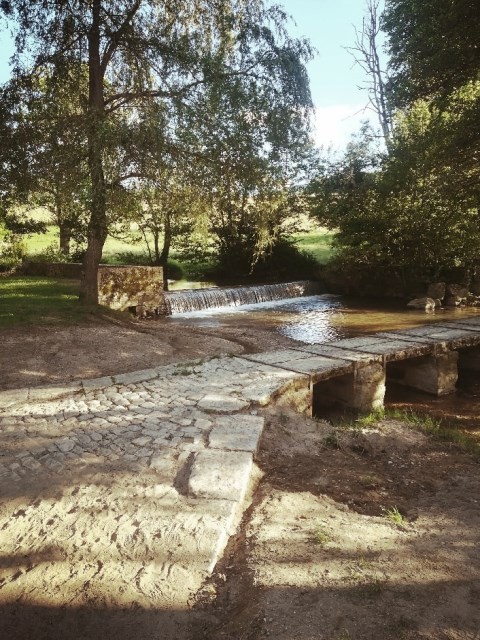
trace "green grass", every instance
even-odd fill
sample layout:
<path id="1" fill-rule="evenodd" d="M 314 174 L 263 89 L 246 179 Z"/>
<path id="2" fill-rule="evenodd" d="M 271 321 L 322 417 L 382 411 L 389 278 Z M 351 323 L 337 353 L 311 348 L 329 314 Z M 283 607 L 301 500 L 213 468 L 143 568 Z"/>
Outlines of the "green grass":
<path id="1" fill-rule="evenodd" d="M 395 505 L 385 511 L 385 516 L 387 520 L 399 527 L 403 527 L 407 524 L 407 520 L 405 518 L 401 513 Z"/>
<path id="2" fill-rule="evenodd" d="M 78 281 L 68 280 L 62 280 L 40 277 L 13 276 L 0 278 L 0 327 L 4 327 L 33 324 L 72 324 L 86 321 L 96 312 L 111 313 L 101 307 L 81 305 L 78 301 Z"/>
<path id="3" fill-rule="evenodd" d="M 333 541 L 333 537 L 331 535 L 326 529 L 325 527 L 321 526 L 317 526 L 310 531 L 310 541 L 318 545 L 323 546 Z"/>
<path id="4" fill-rule="evenodd" d="M 58 247 L 59 241 L 59 234 L 58 227 L 51 225 L 47 227 L 47 233 L 43 234 L 33 234 L 25 238 L 24 242 L 26 246 L 27 254 L 32 258 L 46 249 L 52 244 Z M 104 248 L 103 257 L 106 261 L 114 263 L 116 254 L 124 252 L 135 252 L 142 253 L 147 251 L 145 243 L 141 242 L 133 245 L 132 242 L 127 240 L 123 241 L 109 236 L 106 241 Z"/>
<path id="5" fill-rule="evenodd" d="M 319 263 L 324 264 L 328 262 L 332 255 L 331 242 L 335 234 L 333 232 L 326 229 L 318 229 L 303 233 L 297 233 L 293 235 L 293 238 L 297 247 L 301 250 L 313 256 Z"/>
<path id="6" fill-rule="evenodd" d="M 455 444 L 463 451 L 471 455 L 478 460 L 480 460 L 480 442 L 474 436 L 469 434 L 454 426 L 449 425 L 446 421 L 437 419 L 431 416 L 418 413 L 410 409 L 406 410 L 391 409 L 386 411 L 385 416 L 388 418 L 399 420 L 407 423 L 411 427 L 416 429 L 438 440 Z"/>

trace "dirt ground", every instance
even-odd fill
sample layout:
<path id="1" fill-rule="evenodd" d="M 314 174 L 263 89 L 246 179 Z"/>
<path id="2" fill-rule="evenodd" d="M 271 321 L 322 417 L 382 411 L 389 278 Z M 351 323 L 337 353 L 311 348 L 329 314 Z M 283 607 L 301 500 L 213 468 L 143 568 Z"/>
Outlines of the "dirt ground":
<path id="1" fill-rule="evenodd" d="M 286 345 L 295 344 L 293 340 L 260 328 L 254 332 L 232 327 L 225 327 L 220 329 L 183 327 L 179 322 L 173 325 L 166 320 L 139 321 L 131 320 L 118 321 L 108 315 L 103 318 L 94 317 L 90 323 L 66 326 L 42 326 L 5 329 L 1 331 L 0 368 L 0 389 L 19 388 L 118 374 L 181 361 L 196 359 L 212 355 L 247 353 L 279 348 Z"/>
<path id="2" fill-rule="evenodd" d="M 478 463 L 452 446 L 441 444 L 397 421 L 382 421 L 367 430 L 346 431 L 278 409 L 271 411 L 258 462 L 264 475 L 241 530 L 212 581 L 198 599 L 217 617 L 196 638 L 256 640 L 267 637 L 277 640 L 455 640 L 480 638 L 480 477 Z"/>
<path id="3" fill-rule="evenodd" d="M 257 462 L 261 479 L 237 536 L 231 540 L 227 553 L 188 611 L 153 611 L 149 609 L 105 611 L 101 598 L 71 612 L 70 638 L 75 627 L 102 630 L 96 637 L 122 639 L 125 629 L 138 629 L 140 638 L 143 623 L 158 628 L 161 640 L 394 640 L 480 640 L 480 476 L 478 462 L 452 445 L 439 443 L 396 421 L 382 421 L 366 429 L 347 430 L 279 408 L 266 410 L 268 420 Z M 115 324 L 107 320 L 87 326 L 27 329 L 3 331 L 0 357 L 1 387 L 9 388 L 118 373 L 207 355 L 273 349 L 290 344 L 290 340 L 260 330 L 253 335 L 231 329 L 220 332 L 147 323 Z M 58 612 L 51 607 L 52 626 Z M 29 615 L 45 615 L 34 610 Z"/>

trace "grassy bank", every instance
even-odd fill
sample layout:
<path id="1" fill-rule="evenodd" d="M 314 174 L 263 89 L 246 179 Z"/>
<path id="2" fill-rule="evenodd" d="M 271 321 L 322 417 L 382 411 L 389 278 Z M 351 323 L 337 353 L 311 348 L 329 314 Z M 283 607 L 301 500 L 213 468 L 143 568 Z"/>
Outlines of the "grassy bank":
<path id="1" fill-rule="evenodd" d="M 78 281 L 72 280 L 61 280 L 39 277 L 14 276 L 0 278 L 0 327 L 6 327 L 33 324 L 37 325 L 66 324 L 84 322 L 95 313 L 99 313 L 99 308 L 81 305 L 78 301 Z"/>

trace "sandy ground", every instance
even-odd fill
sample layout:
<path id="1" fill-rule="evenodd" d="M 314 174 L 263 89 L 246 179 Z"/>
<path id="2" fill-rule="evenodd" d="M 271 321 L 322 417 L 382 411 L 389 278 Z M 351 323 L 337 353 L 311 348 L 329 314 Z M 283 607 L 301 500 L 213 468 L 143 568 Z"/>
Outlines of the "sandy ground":
<path id="1" fill-rule="evenodd" d="M 64 541 L 74 532 L 84 546 L 85 566 L 80 562 L 74 575 L 44 577 L 44 602 L 28 607 L 16 601 L 3 605 L 0 618 L 10 620 L 5 639 L 30 640 L 31 621 L 39 621 L 37 638 L 107 639 L 146 638 L 172 640 L 351 640 L 480 640 L 480 476 L 478 463 L 451 445 L 436 442 L 397 422 L 384 421 L 363 431 L 336 430 L 327 423 L 306 418 L 285 409 L 270 408 L 257 464 L 263 477 L 236 537 L 232 539 L 224 559 L 188 609 L 151 606 L 152 596 L 148 591 L 133 607 L 109 600 L 108 577 L 102 574 L 105 559 L 115 554 L 117 545 L 131 545 L 132 561 L 141 556 L 155 562 L 155 513 L 144 514 L 152 526 L 144 532 L 134 522 L 121 528 L 121 500 L 139 500 L 147 480 L 128 472 L 116 474 L 114 499 L 109 473 L 99 468 L 97 486 L 83 496 L 89 518 L 79 524 L 68 508 L 73 486 L 48 488 L 50 513 L 45 512 L 45 540 L 50 526 L 60 521 Z M 8 388 L 124 372 L 217 353 L 235 353 L 276 348 L 289 343 L 288 339 L 261 332 L 253 335 L 172 329 L 167 326 L 104 323 L 67 328 L 3 331 L 0 361 L 1 387 Z M 112 523 L 118 518 L 110 549 L 95 549 L 95 514 L 112 508 Z M 25 516 L 25 496 L 10 496 L 19 503 L 1 536 L 14 536 Z M 96 565 L 100 579 L 80 589 L 81 575 Z M 130 582 L 141 581 L 143 574 L 130 575 L 127 567 L 116 577 L 124 582 L 127 595 Z M 39 539 L 31 549 L 55 558 L 56 545 L 45 547 Z M 20 566 L 14 553 L 0 558 L 3 567 Z M 400 514 L 397 523 L 387 516 L 395 507 Z M 71 594 L 71 606 L 65 601 L 64 594 Z M 21 570 L 29 572 L 28 562 Z"/>
<path id="2" fill-rule="evenodd" d="M 386 420 L 363 432 L 334 431 L 330 425 L 276 409 L 271 412 L 258 463 L 265 475 L 256 495 L 255 504 L 246 515 L 241 532 L 231 544 L 230 551 L 203 594 L 207 612 L 214 611 L 217 617 L 200 638 L 255 640 L 268 637 L 278 640 L 455 640 L 480 638 L 480 477 L 478 463 L 453 447 L 440 444 L 400 423 Z M 396 524 L 388 515 L 395 506 L 402 517 Z"/>

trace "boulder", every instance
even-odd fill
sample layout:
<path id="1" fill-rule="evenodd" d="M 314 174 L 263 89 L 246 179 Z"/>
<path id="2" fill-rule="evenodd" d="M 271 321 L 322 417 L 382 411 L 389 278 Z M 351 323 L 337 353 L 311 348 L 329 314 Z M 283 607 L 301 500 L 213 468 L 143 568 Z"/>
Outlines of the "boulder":
<path id="1" fill-rule="evenodd" d="M 427 297 L 435 299 L 443 300 L 445 296 L 447 287 L 446 283 L 442 282 L 437 282 L 435 283 L 431 283 L 428 288 L 427 293 Z"/>
<path id="2" fill-rule="evenodd" d="M 464 298 L 458 296 L 452 295 L 447 295 L 444 300 L 444 306 L 449 307 L 457 307 L 461 305 L 464 300 Z"/>
<path id="3" fill-rule="evenodd" d="M 448 284 L 446 288 L 446 296 L 457 297 L 455 298 L 466 299 L 468 294 L 468 287 L 464 285 L 456 284 Z"/>
<path id="4" fill-rule="evenodd" d="M 424 297 L 420 298 L 416 298 L 407 303 L 407 307 L 413 309 L 421 309 L 427 311 L 431 311 L 435 309 L 436 305 L 435 300 L 429 297 Z"/>

